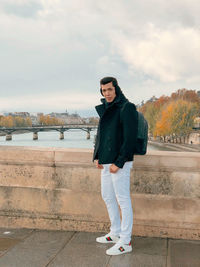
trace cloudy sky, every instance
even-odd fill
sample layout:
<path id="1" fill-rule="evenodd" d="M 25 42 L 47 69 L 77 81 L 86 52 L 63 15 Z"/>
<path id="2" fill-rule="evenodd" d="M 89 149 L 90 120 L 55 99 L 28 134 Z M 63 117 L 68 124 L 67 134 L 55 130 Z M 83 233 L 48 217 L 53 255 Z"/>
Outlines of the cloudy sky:
<path id="1" fill-rule="evenodd" d="M 9 111 L 50 112 L 50 111 L 63 112 L 67 109 L 70 113 L 76 111 L 82 115 L 95 115 L 94 106 L 99 103 L 99 79 L 105 76 L 114 76 L 118 79 L 120 86 L 127 97 L 136 104 L 153 96 L 169 95 L 180 88 L 184 88 L 196 90 L 200 90 L 200 0 L 103 0 L 99 1 L 89 0 L 0 0 L 0 112 Z"/>

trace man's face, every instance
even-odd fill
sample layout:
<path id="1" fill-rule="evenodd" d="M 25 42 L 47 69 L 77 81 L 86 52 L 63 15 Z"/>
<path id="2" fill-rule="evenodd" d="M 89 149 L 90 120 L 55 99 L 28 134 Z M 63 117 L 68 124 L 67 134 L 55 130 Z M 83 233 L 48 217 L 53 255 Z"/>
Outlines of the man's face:
<path id="1" fill-rule="evenodd" d="M 111 81 L 110 83 L 104 84 L 106 85 L 101 85 L 102 93 L 105 98 L 107 102 L 111 102 L 115 99 L 116 95 L 115 88 L 112 83 Z"/>

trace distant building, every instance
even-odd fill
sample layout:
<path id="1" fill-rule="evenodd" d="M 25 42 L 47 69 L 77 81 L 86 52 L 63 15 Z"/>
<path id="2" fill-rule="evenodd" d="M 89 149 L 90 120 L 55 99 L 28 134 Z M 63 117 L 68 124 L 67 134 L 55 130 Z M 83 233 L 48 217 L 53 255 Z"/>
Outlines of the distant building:
<path id="1" fill-rule="evenodd" d="M 192 132 L 189 136 L 188 140 L 188 144 L 195 144 L 200 145 L 200 131 L 194 131 L 196 132 Z"/>
<path id="2" fill-rule="evenodd" d="M 153 96 L 148 100 L 146 101 L 149 102 L 154 102 L 159 99 L 154 96 Z"/>
<path id="3" fill-rule="evenodd" d="M 190 133 L 188 140 L 188 143 L 191 144 L 200 144 L 200 117 L 196 117 L 194 120 L 194 124 L 193 131 L 194 132 Z"/>
<path id="4" fill-rule="evenodd" d="M 194 120 L 194 129 L 200 129 L 200 117 L 196 117 Z"/>
<path id="5" fill-rule="evenodd" d="M 12 112 L 8 113 L 8 116 L 19 117 L 25 118 L 30 117 L 30 114 L 27 112 Z"/>
<path id="6" fill-rule="evenodd" d="M 72 114 L 71 115 L 66 112 L 64 113 L 57 113 L 53 112 L 47 115 L 51 116 L 49 117 L 54 117 L 60 119 L 66 124 L 79 124 L 83 123 L 83 119 L 76 113 Z"/>
<path id="7" fill-rule="evenodd" d="M 30 116 L 31 122 L 32 120 L 32 125 L 38 125 L 39 124 L 38 117 L 35 115 L 31 114 Z"/>
<path id="8" fill-rule="evenodd" d="M 33 119 L 32 123 L 35 125 L 38 125 L 40 122 L 40 117 L 44 115 L 44 114 L 40 112 L 41 113 L 37 113 L 36 115 L 36 119 Z M 34 122 L 33 123 L 33 121 L 34 121 Z"/>
<path id="9" fill-rule="evenodd" d="M 97 125 L 99 121 L 99 118 L 97 117 L 87 117 L 89 118 L 85 118 L 81 119 L 83 120 L 83 123 L 88 124 L 92 124 L 95 125 L 93 124 Z"/>

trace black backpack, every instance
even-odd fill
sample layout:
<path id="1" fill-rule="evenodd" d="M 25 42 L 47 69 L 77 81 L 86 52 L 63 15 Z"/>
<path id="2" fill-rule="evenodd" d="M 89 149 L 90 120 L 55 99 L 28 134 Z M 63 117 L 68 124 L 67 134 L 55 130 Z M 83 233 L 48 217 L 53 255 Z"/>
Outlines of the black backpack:
<path id="1" fill-rule="evenodd" d="M 137 141 L 135 154 L 138 155 L 145 155 L 147 150 L 148 136 L 148 125 L 147 121 L 142 113 L 137 111 L 138 115 L 138 124 Z"/>
<path id="2" fill-rule="evenodd" d="M 138 128 L 137 135 L 136 150 L 134 152 L 135 155 L 145 155 L 147 151 L 148 135 L 148 123 L 144 116 L 141 112 L 137 111 L 138 115 Z M 123 109 L 128 102 L 126 102 L 122 108 Z"/>

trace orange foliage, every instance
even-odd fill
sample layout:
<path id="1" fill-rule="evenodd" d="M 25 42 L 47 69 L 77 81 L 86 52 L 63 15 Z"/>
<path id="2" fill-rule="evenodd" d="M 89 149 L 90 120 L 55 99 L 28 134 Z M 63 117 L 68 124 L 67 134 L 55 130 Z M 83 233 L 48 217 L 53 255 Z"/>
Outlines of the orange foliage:
<path id="1" fill-rule="evenodd" d="M 155 108 L 159 108 L 159 109 L 165 105 L 167 103 L 169 103 L 167 102 L 171 99 L 167 96 L 162 96 L 154 102 L 154 104 Z"/>
<path id="2" fill-rule="evenodd" d="M 195 90 L 188 90 L 184 88 L 185 89 L 180 89 L 176 91 L 177 92 L 171 94 L 171 98 L 172 100 L 176 100 L 181 99 L 189 102 L 196 103 L 200 104 L 200 99 Z"/>
<path id="3" fill-rule="evenodd" d="M 171 122 L 171 118 L 173 115 L 173 103 L 171 103 L 162 111 L 160 121 L 159 119 L 156 123 L 156 126 L 153 134 L 155 135 L 153 136 L 165 136 L 169 134 L 170 134 L 171 125 L 170 120 Z"/>
<path id="4" fill-rule="evenodd" d="M 40 124 L 45 125 L 62 125 L 64 124 L 63 120 L 53 117 L 50 117 L 48 114 L 47 116 L 41 115 L 39 121 Z"/>
<path id="5" fill-rule="evenodd" d="M 4 116 L 1 118 L 0 125 L 1 126 L 5 127 L 10 128 L 14 126 L 14 121 L 12 116 Z"/>
<path id="6" fill-rule="evenodd" d="M 192 130 L 192 128 L 194 124 L 194 119 L 197 113 L 197 104 L 186 101 L 185 101 L 181 99 L 175 101 L 171 101 L 167 106 L 163 108 L 160 119 L 156 122 L 156 126 L 154 132 L 154 136 L 163 136 L 165 139 L 165 136 L 177 137 L 187 137 L 188 135 Z"/>
<path id="7" fill-rule="evenodd" d="M 169 117 L 171 113 L 170 109 L 174 109 L 173 114 L 174 115 L 179 113 L 179 120 L 181 116 L 182 123 L 183 125 L 187 118 L 188 120 L 188 115 L 180 115 L 181 114 L 180 106 L 185 106 L 185 104 L 181 105 L 181 102 L 178 102 L 178 104 L 179 108 L 175 108 L 175 102 L 179 101 L 180 100 L 185 101 L 188 103 L 195 104 L 197 108 L 192 107 L 190 108 L 196 111 L 195 115 L 196 117 L 200 116 L 200 98 L 196 92 L 195 90 L 179 89 L 176 93 L 172 93 L 170 97 L 162 95 L 160 98 L 153 101 L 152 102 L 152 98 L 144 104 L 139 108 L 139 111 L 143 113 L 149 124 L 149 132 L 155 136 L 156 135 L 167 135 L 169 131 L 169 129 L 173 125 L 169 126 L 169 123 L 170 125 L 168 118 Z M 190 128 L 189 126 L 187 127 L 191 129 L 191 118 L 190 121 Z M 171 116 L 170 119 L 172 120 Z M 181 123 L 180 120 L 179 123 Z"/>
<path id="8" fill-rule="evenodd" d="M 32 126 L 32 122 L 30 118 L 29 117 L 27 118 L 23 118 L 18 116 L 14 117 L 9 115 L 10 116 L 1 116 L 0 122 L 0 126 L 3 127 L 10 128 L 15 127 L 19 127 Z"/>

